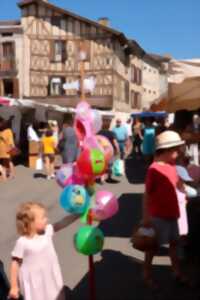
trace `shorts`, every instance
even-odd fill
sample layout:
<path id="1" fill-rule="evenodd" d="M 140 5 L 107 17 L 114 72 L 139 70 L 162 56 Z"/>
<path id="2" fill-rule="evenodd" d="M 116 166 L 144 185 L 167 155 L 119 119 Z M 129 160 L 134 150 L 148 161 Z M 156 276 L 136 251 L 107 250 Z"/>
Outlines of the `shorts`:
<path id="1" fill-rule="evenodd" d="M 0 158 L 0 165 L 1 165 L 6 168 L 9 168 L 10 162 L 11 161 L 10 158 Z"/>
<path id="2" fill-rule="evenodd" d="M 45 158 L 49 158 L 50 163 L 53 163 L 55 160 L 55 154 L 43 154 L 43 159 L 45 163 Z"/>
<path id="3" fill-rule="evenodd" d="M 151 221 L 156 231 L 158 242 L 159 245 L 169 244 L 170 242 L 174 242 L 178 241 L 179 237 L 178 224 L 177 219 L 165 219 L 156 217 L 152 217 Z"/>

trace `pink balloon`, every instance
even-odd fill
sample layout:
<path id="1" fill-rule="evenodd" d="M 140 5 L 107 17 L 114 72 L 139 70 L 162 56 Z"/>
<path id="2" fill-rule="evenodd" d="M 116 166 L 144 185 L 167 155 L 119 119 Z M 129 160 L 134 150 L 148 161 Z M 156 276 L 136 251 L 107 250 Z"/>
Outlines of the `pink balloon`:
<path id="1" fill-rule="evenodd" d="M 86 138 L 85 138 L 83 142 L 83 148 L 85 148 L 89 149 L 93 148 L 101 150 L 99 146 L 99 144 L 97 140 L 96 136 L 90 136 Z"/>
<path id="2" fill-rule="evenodd" d="M 92 210 L 93 215 L 95 219 L 100 220 L 104 220 L 110 218 L 117 213 L 118 209 L 119 209 L 118 200 L 113 193 L 106 191 L 99 191 L 96 193 L 95 206 Z"/>
<path id="3" fill-rule="evenodd" d="M 77 105 L 75 119 L 74 127 L 79 141 L 84 141 L 84 139 L 89 137 L 93 135 L 92 126 L 92 109 L 91 111 L 90 106 L 87 102 L 83 101 Z"/>

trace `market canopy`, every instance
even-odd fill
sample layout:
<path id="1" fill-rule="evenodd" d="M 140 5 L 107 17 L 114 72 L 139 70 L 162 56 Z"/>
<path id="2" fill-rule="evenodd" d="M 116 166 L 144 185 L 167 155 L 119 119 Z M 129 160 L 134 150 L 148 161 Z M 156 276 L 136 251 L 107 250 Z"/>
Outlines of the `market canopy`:
<path id="1" fill-rule="evenodd" d="M 200 59 L 193 59 L 189 60 L 183 60 L 181 61 L 171 60 L 169 64 L 169 74 L 168 78 L 169 86 L 168 97 L 164 99 L 164 98 L 159 101 L 152 103 L 151 108 L 154 111 L 162 109 L 170 112 L 174 112 L 178 110 L 184 109 L 189 110 L 195 110 L 200 108 Z"/>
<path id="2" fill-rule="evenodd" d="M 163 111 L 157 112 L 150 111 L 146 111 L 144 112 L 132 113 L 131 116 L 132 118 L 136 117 L 143 118 L 152 118 L 150 117 L 159 118 L 163 118 L 167 116 L 167 113 Z"/>

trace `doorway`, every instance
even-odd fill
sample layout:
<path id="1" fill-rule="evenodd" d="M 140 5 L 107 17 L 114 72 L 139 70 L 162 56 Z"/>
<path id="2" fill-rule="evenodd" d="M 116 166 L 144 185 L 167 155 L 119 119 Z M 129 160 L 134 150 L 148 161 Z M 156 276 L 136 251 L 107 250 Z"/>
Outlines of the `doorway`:
<path id="1" fill-rule="evenodd" d="M 11 79 L 5 79 L 3 80 L 4 84 L 4 96 L 11 97 L 13 97 L 14 91 L 14 87 L 13 80 Z"/>

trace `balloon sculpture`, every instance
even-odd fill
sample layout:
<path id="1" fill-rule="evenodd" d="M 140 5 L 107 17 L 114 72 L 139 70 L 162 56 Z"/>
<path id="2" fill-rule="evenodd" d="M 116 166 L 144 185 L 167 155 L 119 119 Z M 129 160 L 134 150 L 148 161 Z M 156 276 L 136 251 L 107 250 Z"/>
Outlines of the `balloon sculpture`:
<path id="1" fill-rule="evenodd" d="M 81 216 L 86 216 L 87 224 L 79 229 L 74 238 L 74 244 L 77 251 L 90 257 L 90 272 L 93 267 L 92 255 L 96 254 L 102 250 L 104 242 L 104 236 L 102 231 L 98 228 L 92 225 L 92 220 L 101 221 L 111 217 L 118 212 L 118 200 L 111 192 L 105 191 L 100 191 L 95 194 L 95 179 L 103 174 L 107 171 L 107 167 L 114 154 L 113 148 L 110 142 L 104 137 L 100 135 L 96 135 L 101 128 L 102 124 L 102 119 L 100 113 L 96 110 L 92 110 L 87 102 L 83 101 L 77 105 L 76 111 L 74 127 L 78 138 L 81 150 L 80 154 L 76 162 L 63 165 L 58 171 L 56 176 L 57 182 L 63 189 L 60 198 L 60 205 L 66 212 L 78 214 Z"/>

